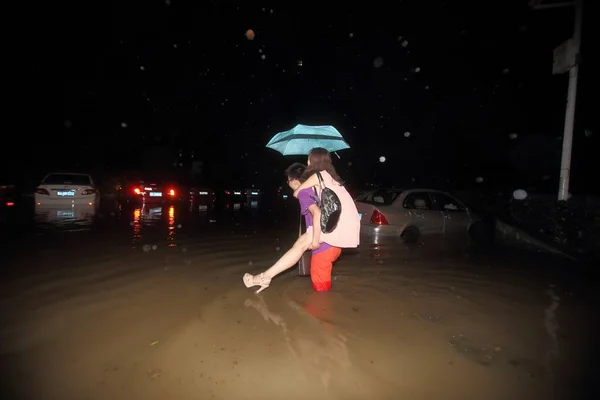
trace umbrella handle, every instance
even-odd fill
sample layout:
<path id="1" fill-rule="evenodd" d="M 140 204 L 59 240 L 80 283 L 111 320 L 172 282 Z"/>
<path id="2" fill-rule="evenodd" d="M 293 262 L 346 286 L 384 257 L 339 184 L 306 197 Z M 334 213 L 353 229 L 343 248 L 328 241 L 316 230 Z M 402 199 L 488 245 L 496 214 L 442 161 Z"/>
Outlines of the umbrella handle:
<path id="1" fill-rule="evenodd" d="M 334 154 L 339 158 L 337 159 L 341 159 L 341 158 L 337 152 L 334 152 Z"/>

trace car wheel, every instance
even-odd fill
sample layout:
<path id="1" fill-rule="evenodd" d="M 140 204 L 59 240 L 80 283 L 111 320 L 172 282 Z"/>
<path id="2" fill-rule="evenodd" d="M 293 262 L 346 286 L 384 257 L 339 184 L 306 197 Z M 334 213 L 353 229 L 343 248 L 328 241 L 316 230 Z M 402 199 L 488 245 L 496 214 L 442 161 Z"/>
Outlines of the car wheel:
<path id="1" fill-rule="evenodd" d="M 405 243 L 416 243 L 419 241 L 420 235 L 418 228 L 414 227 L 408 227 L 402 232 L 401 237 Z"/>

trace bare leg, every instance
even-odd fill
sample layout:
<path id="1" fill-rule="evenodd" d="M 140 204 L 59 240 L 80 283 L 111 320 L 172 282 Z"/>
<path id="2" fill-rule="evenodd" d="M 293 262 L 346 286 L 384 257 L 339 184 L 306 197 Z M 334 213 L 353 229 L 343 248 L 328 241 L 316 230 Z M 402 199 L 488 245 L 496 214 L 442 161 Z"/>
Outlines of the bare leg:
<path id="1" fill-rule="evenodd" d="M 270 285 L 271 280 L 273 277 L 290 268 L 298 262 L 306 250 L 308 250 L 312 241 L 312 230 L 309 230 L 299 238 L 291 248 L 271 267 L 262 273 L 256 275 L 252 275 L 247 273 L 243 276 L 243 280 L 246 287 L 260 286 L 256 293 L 259 293 Z"/>
<path id="2" fill-rule="evenodd" d="M 271 267 L 265 271 L 257 275 L 253 275 L 246 273 L 243 277 L 243 281 L 246 287 L 261 286 L 255 293 L 259 293 L 269 287 L 272 278 L 295 265 L 300 259 L 305 251 L 309 250 L 312 240 L 312 230 L 310 227 L 281 258 Z"/>
<path id="3" fill-rule="evenodd" d="M 294 244 L 275 264 L 264 272 L 264 277 L 270 279 L 290 268 L 296 264 L 300 259 L 305 251 L 309 249 L 312 239 L 312 232 L 305 232 Z"/>

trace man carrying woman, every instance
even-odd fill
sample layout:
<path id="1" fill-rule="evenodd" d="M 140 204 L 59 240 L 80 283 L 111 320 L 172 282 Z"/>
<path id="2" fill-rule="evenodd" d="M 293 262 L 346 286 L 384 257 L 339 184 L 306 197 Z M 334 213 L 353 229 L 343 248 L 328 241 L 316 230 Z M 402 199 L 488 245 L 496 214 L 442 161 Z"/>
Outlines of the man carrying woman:
<path id="1" fill-rule="evenodd" d="M 294 191 L 294 196 L 298 198 L 301 206 L 301 212 L 305 217 L 307 230 L 295 243 L 272 267 L 257 275 L 245 274 L 243 280 L 246 287 L 260 286 L 258 293 L 269 287 L 272 278 L 295 265 L 306 250 L 313 250 L 313 255 L 311 263 L 311 279 L 314 291 L 329 291 L 331 287 L 331 272 L 333 263 L 338 259 L 341 253 L 341 248 L 356 248 L 359 243 L 360 222 L 358 212 L 351 196 L 343 186 L 343 182 L 333 166 L 330 153 L 326 150 L 321 148 L 314 148 L 310 153 L 308 159 L 308 168 L 304 169 L 303 164 L 294 164 L 287 169 L 288 184 Z M 338 196 L 342 206 L 342 210 L 338 224 L 334 231 L 329 233 L 322 233 L 320 226 L 321 212 L 317 203 L 320 184 L 316 172 L 321 173 L 325 186 L 334 191 Z"/>

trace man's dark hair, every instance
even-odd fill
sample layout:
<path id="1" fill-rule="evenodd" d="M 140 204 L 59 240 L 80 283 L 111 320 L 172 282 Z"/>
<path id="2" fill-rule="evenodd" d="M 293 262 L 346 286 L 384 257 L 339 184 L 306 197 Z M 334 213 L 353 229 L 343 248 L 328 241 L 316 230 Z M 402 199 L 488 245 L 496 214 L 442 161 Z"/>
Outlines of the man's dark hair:
<path id="1" fill-rule="evenodd" d="M 295 163 L 291 165 L 286 169 L 285 174 L 289 180 L 297 180 L 301 182 L 304 182 L 303 175 L 306 169 L 306 166 L 300 163 Z"/>

